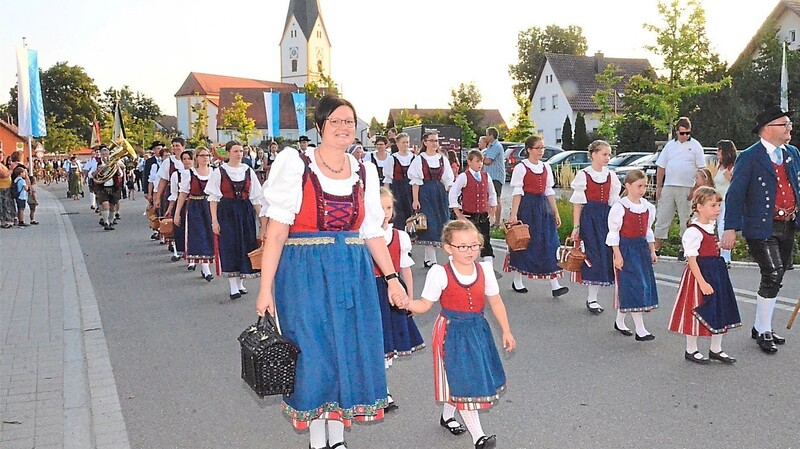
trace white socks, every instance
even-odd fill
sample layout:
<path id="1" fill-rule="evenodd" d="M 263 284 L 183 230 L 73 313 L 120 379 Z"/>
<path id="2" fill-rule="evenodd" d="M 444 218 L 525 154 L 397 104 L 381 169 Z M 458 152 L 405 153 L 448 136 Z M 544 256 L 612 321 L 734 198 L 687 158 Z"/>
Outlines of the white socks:
<path id="1" fill-rule="evenodd" d="M 523 283 L 523 278 L 521 273 L 515 271 L 514 275 L 514 279 L 513 283 L 515 288 L 520 289 L 525 288 L 525 286 Z"/>
<path id="2" fill-rule="evenodd" d="M 588 295 L 587 302 L 589 303 L 598 301 L 597 300 L 600 287 L 599 285 L 588 285 Z"/>
<path id="3" fill-rule="evenodd" d="M 344 422 L 337 420 L 327 420 L 328 434 L 329 435 L 328 442 L 331 445 L 344 441 Z"/>
<path id="4" fill-rule="evenodd" d="M 209 263 L 202 263 L 201 266 L 201 273 L 205 276 L 211 274 L 210 265 Z"/>
<path id="5" fill-rule="evenodd" d="M 178 257 L 177 245 L 174 244 L 174 241 L 172 246 L 173 250 L 173 255 L 176 257 Z"/>
<path id="6" fill-rule="evenodd" d="M 698 351 L 698 336 L 686 335 L 686 352 L 691 354 Z M 713 334 L 711 337 L 710 351 L 717 353 L 721 353 L 722 349 L 721 345 L 723 334 Z"/>
<path id="7" fill-rule="evenodd" d="M 230 286 L 230 294 L 235 294 L 239 293 L 239 289 L 238 284 L 239 278 L 235 278 L 231 277 L 232 278 L 228 278 Z"/>
<path id="8" fill-rule="evenodd" d="M 97 206 L 96 194 L 94 193 L 90 193 L 90 201 L 91 205 Z"/>
<path id="9" fill-rule="evenodd" d="M 712 335 L 711 340 L 710 350 L 715 353 L 721 353 L 722 349 L 721 345 L 723 334 L 716 334 Z"/>
<path id="10" fill-rule="evenodd" d="M 557 278 L 552 278 L 554 279 L 550 279 L 551 290 L 556 290 L 562 288 Z"/>
<path id="11" fill-rule="evenodd" d="M 326 428 L 324 419 L 316 419 L 312 420 L 309 426 L 310 434 L 310 444 L 311 448 L 317 449 L 321 449 L 327 447 L 326 434 Z"/>
<path id="12" fill-rule="evenodd" d="M 473 410 L 469 411 L 465 410 L 459 410 L 460 413 L 465 425 L 469 431 L 473 439 L 473 443 L 476 443 L 480 437 L 485 436 L 485 434 L 481 426 L 479 415 L 477 410 Z"/>
<path id="13" fill-rule="evenodd" d="M 631 312 L 632 317 L 636 328 L 636 333 L 639 337 L 643 337 L 648 335 L 649 333 L 644 325 L 643 318 L 643 312 Z"/>
<path id="14" fill-rule="evenodd" d="M 692 354 L 698 351 L 698 345 L 697 347 L 698 338 L 697 336 L 687 335 L 686 338 L 686 352 L 690 354 Z"/>
<path id="15" fill-rule="evenodd" d="M 452 404 L 445 402 L 443 406 L 442 418 L 446 421 L 450 419 L 454 418 L 456 409 L 456 407 Z"/>
<path id="16" fill-rule="evenodd" d="M 237 289 L 240 290 L 247 291 L 244 285 L 243 280 L 241 277 L 237 277 L 239 278 L 236 278 L 237 282 Z"/>
<path id="17" fill-rule="evenodd" d="M 625 319 L 626 313 L 620 312 L 618 309 L 617 314 L 615 322 L 616 320 L 616 325 L 618 329 L 623 330 L 629 330 L 625 323 Z"/>
<path id="18" fill-rule="evenodd" d="M 436 249 L 432 246 L 425 246 L 424 256 L 424 260 L 431 263 L 437 263 Z"/>
<path id="19" fill-rule="evenodd" d="M 776 298 L 764 298 L 759 295 L 757 298 L 755 323 L 754 326 L 756 330 L 760 335 L 767 331 L 772 331 L 772 318 L 774 309 L 776 302 Z"/>

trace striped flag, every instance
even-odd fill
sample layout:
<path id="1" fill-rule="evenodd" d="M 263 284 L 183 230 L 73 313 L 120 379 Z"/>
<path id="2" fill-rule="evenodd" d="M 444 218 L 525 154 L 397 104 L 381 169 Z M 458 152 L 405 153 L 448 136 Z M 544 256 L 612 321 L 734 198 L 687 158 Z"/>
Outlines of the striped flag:
<path id="1" fill-rule="evenodd" d="M 782 62 L 781 76 L 780 85 L 780 107 L 785 111 L 789 111 L 788 102 L 788 73 L 786 61 L 786 44 L 784 41 L 782 48 L 783 49 Z"/>
<path id="2" fill-rule="evenodd" d="M 273 138 L 280 136 L 280 113 L 279 92 L 263 92 L 264 97 L 267 121 L 268 137 Z"/>
<path id="3" fill-rule="evenodd" d="M 19 131 L 22 136 L 42 137 L 47 136 L 43 104 L 37 51 L 28 49 L 21 45 L 17 50 L 18 90 L 18 117 Z"/>
<path id="4" fill-rule="evenodd" d="M 126 140 L 126 135 L 122 119 L 122 115 L 119 100 L 117 100 L 115 104 L 114 113 L 114 118 L 112 130 L 112 136 L 111 141 L 120 144 L 125 138 Z"/>
<path id="5" fill-rule="evenodd" d="M 92 148 L 99 147 L 102 143 L 100 136 L 100 129 L 98 120 L 92 123 L 92 132 L 90 146 Z"/>
<path id="6" fill-rule="evenodd" d="M 304 135 L 306 132 L 306 94 L 301 92 L 296 92 L 292 94 L 295 109 L 299 135 Z"/>

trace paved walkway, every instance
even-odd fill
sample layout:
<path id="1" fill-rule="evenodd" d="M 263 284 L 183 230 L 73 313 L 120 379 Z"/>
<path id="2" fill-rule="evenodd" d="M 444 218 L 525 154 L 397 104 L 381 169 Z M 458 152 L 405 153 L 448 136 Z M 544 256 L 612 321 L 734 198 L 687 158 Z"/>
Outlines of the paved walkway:
<path id="1" fill-rule="evenodd" d="M 121 410 L 105 337 L 94 292 L 74 229 L 61 203 L 47 190 L 39 189 L 38 225 L 22 229 L 12 229 L 0 231 L 0 375 L 0 449 L 49 449 L 130 448 L 128 437 Z"/>

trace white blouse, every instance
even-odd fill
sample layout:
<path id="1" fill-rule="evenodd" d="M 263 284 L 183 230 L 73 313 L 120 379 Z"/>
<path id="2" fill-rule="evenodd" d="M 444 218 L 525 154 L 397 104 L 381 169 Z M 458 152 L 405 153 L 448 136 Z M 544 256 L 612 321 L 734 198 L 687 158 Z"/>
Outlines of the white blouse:
<path id="1" fill-rule="evenodd" d="M 189 170 L 184 169 L 180 169 L 175 171 L 171 176 L 170 181 L 170 191 L 171 193 L 168 197 L 168 201 L 177 201 L 178 195 L 180 193 L 180 189 L 178 179 L 178 174 L 180 171 L 181 180 L 181 184 L 184 180 L 188 180 L 190 178 L 189 174 Z"/>
<path id="2" fill-rule="evenodd" d="M 517 164 L 514 168 L 510 182 L 510 186 L 513 188 L 512 195 L 524 195 L 523 185 L 525 175 L 528 169 L 532 170 L 536 174 L 541 174 L 543 170 L 547 170 L 547 180 L 544 194 L 547 196 L 555 195 L 554 187 L 554 179 L 551 167 L 547 164 L 541 161 L 536 164 L 531 163 L 529 159 L 526 159 Z"/>
<path id="3" fill-rule="evenodd" d="M 703 237 L 703 233 L 695 227 L 691 226 L 687 228 L 682 237 L 682 243 L 685 257 L 699 256 L 699 250 Z M 699 223 L 696 219 L 692 219 L 692 224 L 696 224 L 710 234 L 715 235 L 716 220 L 712 220 L 707 224 Z"/>
<path id="4" fill-rule="evenodd" d="M 410 152 L 405 156 L 403 156 L 399 153 L 395 153 L 391 155 L 386 161 L 384 168 L 384 184 L 391 184 L 393 180 L 394 167 L 395 159 L 397 159 L 403 166 L 407 166 L 411 163 L 415 155 Z"/>
<path id="5" fill-rule="evenodd" d="M 421 296 L 424 299 L 435 302 L 439 300 L 442 293 L 448 284 L 447 272 L 443 266 L 435 264 L 429 269 Z M 478 264 L 483 271 L 485 280 L 485 294 L 487 297 L 499 294 L 499 286 L 494 271 L 493 266 L 491 262 L 479 262 Z M 470 275 L 462 275 L 452 266 L 452 262 L 449 262 L 457 280 L 462 284 L 469 285 L 477 279 L 477 272 L 475 271 Z"/>
<path id="6" fill-rule="evenodd" d="M 170 180 L 170 166 L 173 165 L 178 169 L 183 169 L 183 164 L 175 155 L 171 155 L 168 160 L 164 161 L 161 163 L 157 173 L 159 178 L 168 181 Z"/>
<path id="7" fill-rule="evenodd" d="M 415 262 L 413 260 L 410 255 L 412 248 L 410 237 L 404 230 L 398 230 L 398 236 L 400 248 L 400 268 L 407 268 L 413 266 Z M 387 246 L 392 243 L 393 235 L 393 228 L 390 223 L 384 230 L 384 236 Z"/>
<path id="8" fill-rule="evenodd" d="M 725 169 L 720 166 L 717 171 L 714 177 L 715 189 L 722 195 L 723 201 L 729 188 L 730 187 L 731 181 L 723 175 L 727 172 L 730 172 L 730 169 Z M 724 201 L 722 204 L 724 205 Z"/>
<path id="9" fill-rule="evenodd" d="M 261 206 L 259 217 L 268 217 L 268 213 L 269 205 L 266 194 L 268 183 L 266 179 L 262 186 L 262 194 L 260 198 L 260 202 Z"/>
<path id="10" fill-rule="evenodd" d="M 265 194 L 269 209 L 267 214 L 269 218 L 288 225 L 294 224 L 295 217 L 300 211 L 303 199 L 303 174 L 306 166 L 297 151 L 281 151 L 273 163 L 267 183 L 268 187 Z M 373 164 L 363 164 L 366 171 L 365 177 L 364 210 L 365 216 L 358 234 L 364 239 L 380 237 L 384 235 L 382 227 L 384 219 L 384 213 L 381 205 L 377 169 Z M 359 164 L 352 155 L 347 154 L 351 169 L 351 176 L 346 179 L 331 179 L 322 174 L 315 160 L 315 148 L 309 148 L 304 152 L 311 161 L 309 167 L 316 175 L 323 191 L 331 195 L 344 196 L 351 194 L 353 186 L 359 179 Z"/>
<path id="11" fill-rule="evenodd" d="M 387 174 L 386 167 L 390 161 L 391 155 L 388 151 L 386 154 L 386 158 L 383 160 L 379 160 L 377 157 L 377 152 L 371 152 L 365 154 L 365 161 L 375 163 L 379 167 L 383 169 L 384 178 Z"/>
<path id="12" fill-rule="evenodd" d="M 161 160 L 157 158 L 155 163 L 151 164 L 150 172 L 148 178 L 148 183 L 152 183 L 154 186 L 154 194 L 158 189 L 159 177 L 158 173 L 162 164 Z"/>
<path id="13" fill-rule="evenodd" d="M 438 154 L 429 157 L 426 153 L 420 153 L 419 157 L 415 158 L 411 163 L 408 172 L 409 181 L 411 185 L 423 185 L 424 181 L 424 177 L 422 165 L 422 157 L 426 160 L 429 167 L 434 169 L 439 167 L 442 161 L 444 164 L 444 169 L 441 180 L 446 190 L 450 188 L 454 181 L 454 176 L 449 161 L 445 157 Z"/>
<path id="14" fill-rule="evenodd" d="M 223 163 L 221 167 L 225 170 L 231 180 L 235 182 L 243 181 L 245 178 L 245 172 L 250 171 L 250 186 L 249 199 L 252 204 L 256 205 L 260 204 L 260 197 L 262 196 L 261 185 L 258 181 L 257 175 L 253 169 L 243 163 L 238 168 L 230 167 L 227 163 Z M 214 170 L 210 175 L 204 191 L 208 196 L 208 201 L 213 202 L 219 202 L 222 197 L 222 193 L 220 189 L 221 177 L 221 170 Z"/>
<path id="15" fill-rule="evenodd" d="M 458 175 L 448 193 L 449 208 L 461 208 L 461 204 L 459 202 L 459 197 L 467 183 L 467 176 L 474 176 L 475 172 L 471 169 L 468 168 L 466 171 Z M 497 207 L 497 195 L 490 175 L 487 172 L 488 192 L 488 203 L 490 207 Z"/>
<path id="16" fill-rule="evenodd" d="M 609 213 L 608 222 L 609 231 L 606 240 L 606 245 L 611 246 L 618 246 L 620 241 L 620 232 L 625 212 L 625 208 L 628 208 L 632 213 L 641 214 L 649 211 L 646 239 L 648 243 L 654 243 L 655 239 L 652 227 L 655 220 L 656 211 L 655 206 L 642 197 L 639 204 L 633 204 L 626 196 L 612 206 Z"/>
<path id="17" fill-rule="evenodd" d="M 617 176 L 604 166 L 600 172 L 595 170 L 590 166 L 577 172 L 575 177 L 571 184 L 573 191 L 570 202 L 574 204 L 587 204 L 587 199 L 585 193 L 587 186 L 587 174 L 591 177 L 594 182 L 601 184 L 606 182 L 610 175 L 611 181 L 611 185 L 608 205 L 613 206 L 620 198 L 621 184 Z"/>
<path id="18" fill-rule="evenodd" d="M 191 177 L 189 173 L 184 176 L 182 175 L 181 181 L 179 185 L 179 193 L 190 194 L 191 182 Z M 210 178 L 210 174 L 215 170 L 209 167 L 209 175 L 203 176 L 199 174 L 195 168 L 191 168 L 190 171 L 202 181 L 206 181 Z"/>

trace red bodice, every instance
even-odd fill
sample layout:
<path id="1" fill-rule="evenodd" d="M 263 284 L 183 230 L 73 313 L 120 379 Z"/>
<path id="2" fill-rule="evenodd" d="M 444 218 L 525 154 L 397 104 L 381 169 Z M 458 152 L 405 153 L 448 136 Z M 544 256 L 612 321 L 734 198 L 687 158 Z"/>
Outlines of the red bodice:
<path id="1" fill-rule="evenodd" d="M 395 272 L 399 273 L 401 268 L 400 265 L 401 251 L 399 237 L 399 233 L 397 229 L 393 229 L 391 242 L 387 245 L 390 256 Z M 383 276 L 384 274 L 377 265 L 378 264 L 373 263 L 374 267 L 374 272 L 375 276 Z"/>
<path id="2" fill-rule="evenodd" d="M 310 159 L 302 152 L 300 156 L 305 164 L 305 171 L 303 175 L 303 199 L 299 213 L 296 215 L 294 223 L 290 228 L 290 233 L 299 232 L 332 231 L 358 231 L 364 219 L 364 201 L 365 167 L 359 162 L 359 181 L 354 184 L 350 195 L 342 196 L 331 195 L 322 190 L 318 177 L 310 168 Z"/>
<path id="3" fill-rule="evenodd" d="M 399 159 L 393 155 L 389 157 L 394 157 L 393 166 L 393 173 L 392 180 L 407 180 L 408 178 L 407 173 L 410 165 L 402 165 Z M 410 160 L 413 162 L 415 156 Z"/>
<path id="4" fill-rule="evenodd" d="M 702 233 L 702 238 L 700 247 L 698 251 L 698 256 L 703 257 L 712 256 L 710 257 L 720 256 L 720 251 L 718 245 L 717 239 L 715 235 L 711 233 L 709 233 L 700 226 L 696 224 L 691 225 L 697 229 Z"/>
<path id="5" fill-rule="evenodd" d="M 777 164 L 773 163 L 777 179 L 775 199 L 775 205 L 773 218 L 777 220 L 786 221 L 796 210 L 796 200 L 793 188 L 786 172 L 785 164 Z"/>
<path id="6" fill-rule="evenodd" d="M 612 174 L 608 173 L 607 179 L 602 183 L 598 183 L 593 180 L 589 173 L 585 171 L 585 174 L 587 182 L 585 193 L 587 201 L 594 202 L 608 203 L 610 195 L 611 185 L 611 178 Z"/>
<path id="7" fill-rule="evenodd" d="M 441 180 L 444 170 L 444 166 L 445 162 L 443 156 L 439 156 L 439 167 L 435 168 L 431 168 L 428 164 L 427 159 L 424 157 L 420 156 L 422 165 L 423 176 L 423 180 L 432 180 L 437 181 Z"/>
<path id="8" fill-rule="evenodd" d="M 469 285 L 460 284 L 449 262 L 444 265 L 448 281 L 447 286 L 443 291 L 440 298 L 441 307 L 444 309 L 463 312 L 481 312 L 485 304 L 485 277 L 482 269 L 477 263 L 473 264 L 477 274 L 475 281 Z"/>
<path id="9" fill-rule="evenodd" d="M 230 199 L 238 199 L 249 200 L 249 195 L 251 186 L 250 171 L 249 167 L 245 172 L 245 178 L 241 181 L 232 181 L 226 171 L 223 167 L 219 167 L 220 173 L 221 175 L 220 188 L 223 198 Z"/>
<path id="10" fill-rule="evenodd" d="M 465 171 L 466 179 L 466 184 L 462 190 L 462 211 L 473 213 L 484 213 L 488 212 L 489 205 L 488 174 L 480 172 L 481 182 L 477 181 L 470 170 Z"/>
<path id="11" fill-rule="evenodd" d="M 205 195 L 205 188 L 208 180 L 202 180 L 192 171 L 190 171 L 190 188 L 189 195 L 196 196 L 200 196 Z"/>
<path id="12" fill-rule="evenodd" d="M 523 181 L 523 192 L 531 194 L 542 194 L 546 191 L 547 175 L 547 171 L 545 166 L 540 174 L 534 173 L 532 169 L 525 165 L 526 172 Z"/>
<path id="13" fill-rule="evenodd" d="M 624 215 L 620 232 L 620 236 L 626 238 L 638 238 L 645 237 L 647 233 L 649 220 L 649 209 L 640 214 L 632 212 L 629 208 L 623 206 L 624 210 Z"/>

